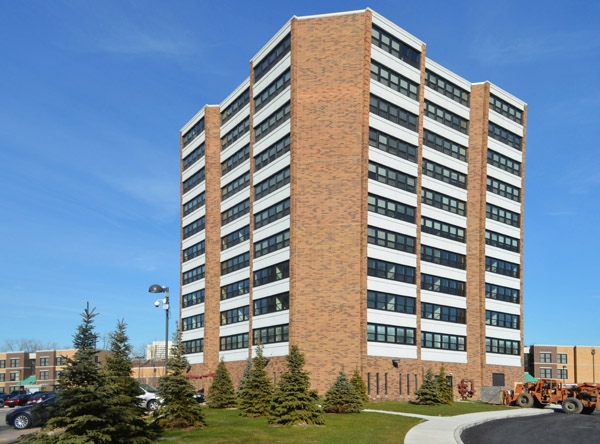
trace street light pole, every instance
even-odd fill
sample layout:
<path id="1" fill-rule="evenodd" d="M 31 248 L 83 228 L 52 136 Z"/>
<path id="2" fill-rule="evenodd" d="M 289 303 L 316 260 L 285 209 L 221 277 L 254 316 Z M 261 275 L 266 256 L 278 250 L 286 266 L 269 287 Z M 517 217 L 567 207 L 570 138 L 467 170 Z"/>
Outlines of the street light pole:
<path id="1" fill-rule="evenodd" d="M 169 312 L 169 299 L 170 295 L 169 292 L 169 288 L 155 284 L 150 287 L 148 291 L 151 293 L 165 293 L 165 299 L 159 299 L 155 301 L 155 305 L 157 309 L 162 301 L 163 306 L 162 307 L 165 311 L 166 316 L 165 337 L 165 377 L 167 374 L 168 350 L 168 334 Z"/>
<path id="2" fill-rule="evenodd" d="M 591 352 L 593 363 L 593 383 L 595 383 L 595 353 L 596 353 L 595 349 L 592 349 Z"/>

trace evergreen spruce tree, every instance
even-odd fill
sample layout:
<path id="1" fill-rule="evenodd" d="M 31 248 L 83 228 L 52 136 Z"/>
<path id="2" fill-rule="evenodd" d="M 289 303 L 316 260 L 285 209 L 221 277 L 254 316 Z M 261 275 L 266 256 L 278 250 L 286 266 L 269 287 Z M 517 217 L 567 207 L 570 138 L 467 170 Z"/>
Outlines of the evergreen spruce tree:
<path id="1" fill-rule="evenodd" d="M 250 375 L 250 373 L 252 369 L 252 358 L 248 357 L 246 361 L 246 365 L 243 372 L 242 377 L 240 380 L 238 388 L 236 395 L 238 398 L 238 403 L 240 401 L 244 387 Z"/>
<path id="2" fill-rule="evenodd" d="M 294 425 L 305 425 L 312 424 L 319 425 L 324 424 L 322 409 L 317 405 L 318 397 L 316 390 L 310 390 L 310 384 L 309 373 L 303 370 L 305 362 L 304 356 L 300 352 L 296 345 L 292 345 L 289 354 L 286 358 L 288 368 L 286 372 L 282 374 L 272 399 L 270 408 L 271 412 L 269 419 L 269 424 Z"/>
<path id="3" fill-rule="evenodd" d="M 119 444 L 144 444 L 152 442 L 152 436 L 156 434 L 142 417 L 144 412 L 139 405 L 138 395 L 142 393 L 137 382 L 132 376 L 132 364 L 131 355 L 132 347 L 127 336 L 125 322 L 122 320 L 117 322 L 117 328 L 110 336 L 110 349 L 111 353 L 106 359 L 104 370 L 108 388 L 113 391 L 110 402 L 109 418 L 113 424 L 114 429 L 111 433 L 112 437 L 112 443 Z"/>
<path id="4" fill-rule="evenodd" d="M 234 386 L 229 372 L 222 358 L 217 367 L 213 381 L 209 389 L 208 398 L 208 403 L 211 408 L 230 408 L 236 406 L 236 398 Z"/>
<path id="5" fill-rule="evenodd" d="M 420 387 L 415 393 L 418 404 L 432 405 L 443 404 L 441 397 L 438 383 L 435 377 L 431 368 L 429 368 L 426 373 L 423 383 Z"/>
<path id="6" fill-rule="evenodd" d="M 360 395 L 363 405 L 369 402 L 369 397 L 367 393 L 367 387 L 364 381 L 359 372 L 358 368 L 356 368 L 350 380 L 350 382 L 354 387 L 357 393 Z"/>
<path id="7" fill-rule="evenodd" d="M 454 400 L 453 394 L 452 387 L 448 384 L 443 363 L 442 362 L 437 379 L 440 395 L 441 400 L 446 404 L 452 404 Z"/>
<path id="8" fill-rule="evenodd" d="M 239 406 L 243 411 L 243 416 L 254 417 L 266 416 L 269 412 L 273 388 L 271 383 L 267 376 L 265 368 L 268 362 L 263 353 L 263 346 L 259 345 L 256 350 L 256 356 L 253 360 L 253 365 L 249 375 L 240 393 L 239 402 Z"/>
<path id="9" fill-rule="evenodd" d="M 203 409 L 194 398 L 195 393 L 194 388 L 186 374 L 190 366 L 184 354 L 185 350 L 181 338 L 181 333 L 179 329 L 174 336 L 174 343 L 170 350 L 169 358 L 167 364 L 167 374 L 159 379 L 158 395 L 162 398 L 162 405 L 155 411 L 158 425 L 163 428 L 178 428 L 197 427 L 201 428 L 206 426 Z"/>
<path id="10" fill-rule="evenodd" d="M 333 413 L 359 413 L 363 405 L 363 400 L 355 388 L 349 381 L 347 377 L 342 370 L 334 383 L 326 393 L 323 408 L 326 412 Z"/>

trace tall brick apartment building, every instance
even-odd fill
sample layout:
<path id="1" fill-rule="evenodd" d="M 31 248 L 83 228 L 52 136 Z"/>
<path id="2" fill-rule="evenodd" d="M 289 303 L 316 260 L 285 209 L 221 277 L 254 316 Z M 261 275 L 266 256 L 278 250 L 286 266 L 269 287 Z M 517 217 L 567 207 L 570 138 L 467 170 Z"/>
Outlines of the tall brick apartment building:
<path id="1" fill-rule="evenodd" d="M 270 361 L 267 369 L 277 381 L 290 345 L 296 343 L 305 354 L 313 386 L 323 394 L 343 367 L 349 373 L 359 368 L 373 398 L 405 399 L 413 394 L 427 368 L 438 369 L 442 361 L 455 383 L 463 378 L 474 379 L 476 386 L 509 385 L 522 380 L 522 289 L 523 187 L 527 104 L 488 82 L 471 83 L 426 57 L 426 44 L 370 9 L 345 13 L 293 18 L 250 60 L 249 77 L 219 105 L 207 105 L 181 129 L 181 203 L 182 207 L 181 324 L 193 375 L 212 373 L 221 357 L 225 360 L 237 381 L 253 344 L 261 342 Z"/>

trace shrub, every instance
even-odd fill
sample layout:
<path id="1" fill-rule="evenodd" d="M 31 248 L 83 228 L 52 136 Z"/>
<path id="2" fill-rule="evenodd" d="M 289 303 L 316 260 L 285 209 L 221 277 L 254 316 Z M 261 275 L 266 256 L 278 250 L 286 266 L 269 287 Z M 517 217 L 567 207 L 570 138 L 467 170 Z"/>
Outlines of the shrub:
<path id="1" fill-rule="evenodd" d="M 336 380 L 329 390 L 327 391 L 323 407 L 326 412 L 335 413 L 359 413 L 363 403 L 362 399 L 343 371 L 340 371 L 340 373 Z"/>

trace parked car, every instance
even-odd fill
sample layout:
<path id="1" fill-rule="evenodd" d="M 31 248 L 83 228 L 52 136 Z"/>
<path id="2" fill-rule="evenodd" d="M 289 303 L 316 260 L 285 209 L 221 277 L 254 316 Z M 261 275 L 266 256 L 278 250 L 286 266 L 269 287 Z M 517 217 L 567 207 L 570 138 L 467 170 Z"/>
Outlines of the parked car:
<path id="1" fill-rule="evenodd" d="M 28 406 L 30 404 L 36 404 L 41 402 L 47 399 L 51 398 L 55 396 L 55 392 L 53 391 L 48 391 L 44 392 L 37 392 L 31 395 L 30 399 L 27 402 Z"/>
<path id="2" fill-rule="evenodd" d="M 143 383 L 139 385 L 143 392 L 142 394 L 137 396 L 140 400 L 140 406 L 145 409 L 150 411 L 154 411 L 158 409 L 162 401 L 158 394 L 158 390 L 154 387 Z"/>
<path id="3" fill-rule="evenodd" d="M 14 407 L 26 405 L 28 400 L 30 399 L 31 395 L 26 394 L 24 395 L 20 395 L 14 396 L 5 400 L 4 405 L 10 407 Z"/>
<path id="4" fill-rule="evenodd" d="M 25 429 L 43 424 L 47 421 L 51 414 L 51 409 L 56 399 L 54 396 L 38 404 L 16 408 L 9 411 L 6 416 L 6 424 L 17 429 Z"/>

